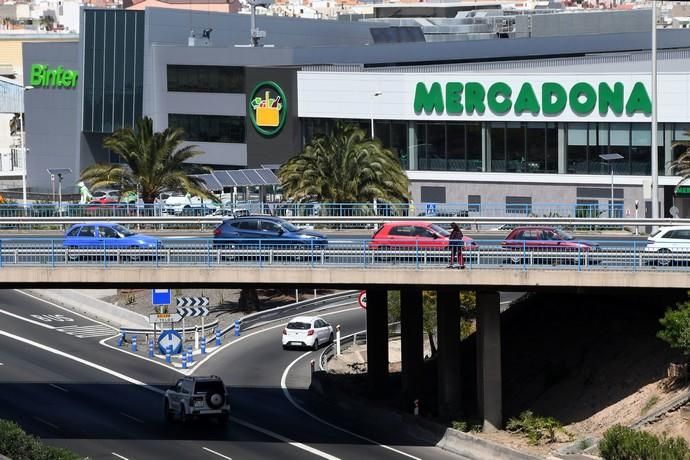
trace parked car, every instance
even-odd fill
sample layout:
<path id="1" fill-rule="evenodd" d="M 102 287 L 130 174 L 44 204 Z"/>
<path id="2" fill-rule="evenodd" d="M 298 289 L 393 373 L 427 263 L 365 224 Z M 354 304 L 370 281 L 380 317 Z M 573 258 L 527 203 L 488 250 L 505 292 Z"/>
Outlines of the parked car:
<path id="1" fill-rule="evenodd" d="M 173 195 L 164 200 L 163 211 L 168 214 L 175 215 L 207 215 L 212 213 L 219 207 L 213 200 L 201 198 L 197 196 L 191 196 L 188 194 L 183 196 Z"/>
<path id="2" fill-rule="evenodd" d="M 420 221 L 399 221 L 385 223 L 374 233 L 369 244 L 369 249 L 377 252 L 376 259 L 381 260 L 396 260 L 404 255 L 400 255 L 399 251 L 427 250 L 431 252 L 430 256 L 436 256 L 440 260 L 447 259 L 450 232 L 435 223 Z M 477 249 L 478 245 L 471 237 L 463 236 L 463 246 L 465 251 L 464 258 L 472 258 L 471 251 Z M 391 254 L 390 251 L 396 251 L 396 254 Z"/>
<path id="3" fill-rule="evenodd" d="M 682 258 L 679 253 L 684 253 L 686 261 L 685 263 L 689 263 L 688 256 L 690 253 L 690 226 L 667 226 L 665 227 L 660 227 L 648 237 L 645 252 L 659 254 L 651 262 L 664 266 L 668 265 Z M 675 252 L 675 257 L 670 254 Z"/>
<path id="4" fill-rule="evenodd" d="M 334 329 L 331 325 L 320 317 L 312 316 L 300 316 L 291 320 L 283 330 L 282 337 L 282 345 L 284 350 L 290 347 L 307 347 L 316 350 L 322 345 L 332 342 L 335 334 Z"/>
<path id="5" fill-rule="evenodd" d="M 227 422 L 230 415 L 230 391 L 219 376 L 188 376 L 178 380 L 176 384 L 165 392 L 164 401 L 164 416 L 167 421 L 173 421 L 177 418 L 180 422 L 184 422 L 192 418 L 204 418 L 211 417 L 215 418 L 220 422 Z"/>
<path id="6" fill-rule="evenodd" d="M 545 226 L 521 226 L 513 229 L 501 243 L 501 247 L 514 251 L 509 260 L 514 263 L 522 263 L 526 257 L 525 252 L 542 250 L 549 251 L 556 255 L 546 255 L 537 259 L 540 262 L 579 262 L 575 254 L 588 253 L 601 250 L 598 243 L 575 239 L 572 235 L 558 228 Z M 593 258 L 590 263 L 599 262 Z"/>
<path id="7" fill-rule="evenodd" d="M 261 215 L 262 216 L 246 216 L 227 219 L 214 230 L 214 247 L 226 248 L 240 246 L 248 246 L 276 247 L 280 248 L 290 245 L 297 245 L 310 248 L 324 248 L 328 243 L 327 237 L 321 233 L 311 230 L 300 228 L 281 218 Z"/>
<path id="8" fill-rule="evenodd" d="M 70 259 L 74 260 L 78 258 L 81 252 L 88 249 L 96 249 L 100 251 L 123 249 L 129 249 L 150 250 L 162 247 L 161 240 L 147 235 L 137 233 L 119 224 L 110 222 L 88 222 L 72 225 L 65 234 L 63 246 L 67 249 Z M 130 251 L 126 255 L 129 260 L 138 260 L 143 254 Z"/>
<path id="9" fill-rule="evenodd" d="M 106 189 L 102 190 L 97 190 L 92 193 L 92 198 L 91 202 L 97 202 L 101 204 L 114 203 L 119 202 L 120 198 L 120 191 L 113 189 Z"/>

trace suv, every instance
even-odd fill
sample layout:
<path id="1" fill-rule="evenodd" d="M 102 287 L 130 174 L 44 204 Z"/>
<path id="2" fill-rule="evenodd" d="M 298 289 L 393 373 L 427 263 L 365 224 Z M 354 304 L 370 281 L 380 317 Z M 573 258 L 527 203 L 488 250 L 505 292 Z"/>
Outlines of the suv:
<path id="1" fill-rule="evenodd" d="M 191 418 L 200 417 L 214 417 L 220 422 L 226 422 L 229 418 L 230 411 L 229 394 L 228 388 L 224 384 L 221 378 L 217 376 L 188 376 L 178 380 L 176 385 L 166 390 L 164 400 L 164 414 L 167 421 L 173 421 L 176 417 L 183 422 Z"/>
<path id="2" fill-rule="evenodd" d="M 658 228 L 658 230 L 650 235 L 647 240 L 646 252 L 658 254 L 658 257 L 652 261 L 660 265 L 668 265 L 674 261 L 670 256 L 670 253 L 684 253 L 685 257 L 690 253 L 690 226 L 667 226 Z"/>

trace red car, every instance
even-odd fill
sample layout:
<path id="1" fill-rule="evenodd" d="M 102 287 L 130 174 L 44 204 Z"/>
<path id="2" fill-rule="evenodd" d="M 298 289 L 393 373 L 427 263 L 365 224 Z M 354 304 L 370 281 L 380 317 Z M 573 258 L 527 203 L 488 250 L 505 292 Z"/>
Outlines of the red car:
<path id="1" fill-rule="evenodd" d="M 566 232 L 554 227 L 540 226 L 523 226 L 514 228 L 509 234 L 501 243 L 502 247 L 516 251 L 535 251 L 542 250 L 559 253 L 559 252 L 571 254 L 569 257 L 559 257 L 565 261 L 571 261 L 573 253 L 588 253 L 591 251 L 598 251 L 600 248 L 598 243 L 590 242 L 581 240 L 577 240 L 571 235 Z M 516 255 L 511 257 L 511 261 L 515 263 L 519 263 L 523 260 L 521 256 Z M 554 258 L 559 259 L 558 254 Z"/>
<path id="2" fill-rule="evenodd" d="M 447 248 L 449 243 L 449 232 L 435 223 L 420 221 L 398 221 L 383 224 L 374 234 L 369 244 L 370 249 L 406 248 L 413 249 L 417 248 L 426 249 L 432 248 L 441 250 Z M 467 250 L 476 248 L 477 245 L 471 237 L 463 236 L 464 248 Z"/>

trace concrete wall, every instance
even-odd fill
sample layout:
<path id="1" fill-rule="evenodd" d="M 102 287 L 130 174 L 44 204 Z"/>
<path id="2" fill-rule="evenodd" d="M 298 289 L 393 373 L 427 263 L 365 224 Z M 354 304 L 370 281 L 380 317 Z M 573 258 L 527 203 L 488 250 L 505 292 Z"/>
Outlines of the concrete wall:
<path id="1" fill-rule="evenodd" d="M 50 178 L 46 168 L 71 168 L 73 172 L 72 176 L 65 176 L 62 188 L 71 186 L 77 181 L 80 170 L 79 154 L 80 148 L 79 135 L 80 131 L 79 108 L 81 101 L 80 80 L 75 88 L 35 88 L 25 93 L 27 160 L 27 186 L 33 189 L 37 187 L 46 190 L 50 190 Z M 24 43 L 23 49 L 24 61 L 24 73 L 29 84 L 30 69 L 32 64 L 45 64 L 51 67 L 61 66 L 70 69 L 80 69 L 79 43 Z"/>

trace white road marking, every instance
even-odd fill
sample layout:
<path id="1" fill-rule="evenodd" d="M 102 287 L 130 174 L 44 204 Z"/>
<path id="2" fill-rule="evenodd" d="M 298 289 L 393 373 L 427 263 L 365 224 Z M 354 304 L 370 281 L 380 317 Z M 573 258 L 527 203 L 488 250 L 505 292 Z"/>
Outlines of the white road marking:
<path id="1" fill-rule="evenodd" d="M 213 450 L 206 447 L 202 447 L 202 449 L 207 451 L 220 457 L 224 459 L 231 460 L 233 459 L 230 457 L 228 457 Z"/>
<path id="2" fill-rule="evenodd" d="M 246 427 L 282 441 L 291 445 L 294 447 L 304 450 L 320 457 L 330 460 L 340 460 L 339 458 L 318 450 L 302 443 L 296 442 L 288 438 L 260 427 L 248 422 L 232 417 L 229 418 L 234 422 L 240 424 Z"/>
<path id="3" fill-rule="evenodd" d="M 26 344 L 48 352 L 74 361 L 135 385 L 159 395 L 164 395 L 166 391 L 152 386 L 116 371 L 48 346 L 16 335 L 0 329 L 0 335 Z M 326 453 L 297 442 L 278 434 L 236 418 L 231 416 L 233 421 L 273 438 L 289 444 L 293 446 L 309 452 L 313 454 L 329 460 L 341 460 Z M 49 422 L 42 421 L 48 425 Z"/>
<path id="4" fill-rule="evenodd" d="M 124 415 L 123 416 L 142 424 L 144 423 L 144 421 L 128 414 L 124 413 L 125 412 L 120 412 L 120 415 Z"/>
<path id="5" fill-rule="evenodd" d="M 109 326 L 95 325 L 80 326 L 77 325 L 73 326 L 63 326 L 54 328 L 58 331 L 80 338 L 111 336 L 116 329 Z"/>
<path id="6" fill-rule="evenodd" d="M 111 454 L 123 460 L 129 460 L 129 459 L 125 457 L 114 452 L 111 452 Z"/>
<path id="7" fill-rule="evenodd" d="M 287 376 L 291 368 L 299 361 L 310 354 L 312 352 L 305 352 L 288 365 L 284 371 L 280 382 L 283 393 L 290 403 L 296 408 L 307 415 L 320 422 L 330 427 L 375 445 L 415 460 L 421 460 L 420 458 L 383 444 L 381 444 L 369 438 L 360 435 L 331 423 L 323 419 L 308 411 L 298 404 L 292 397 L 286 385 Z"/>
<path id="8" fill-rule="evenodd" d="M 58 428 L 58 426 L 43 419 L 39 417 L 36 416 L 32 417 L 36 420 L 57 430 Z"/>
<path id="9" fill-rule="evenodd" d="M 49 329 L 55 329 L 55 327 L 53 326 L 48 325 L 42 322 L 37 321 L 17 315 L 13 313 L 3 310 L 0 309 L 0 314 L 3 314 L 23 321 Z"/>
<path id="10" fill-rule="evenodd" d="M 66 393 L 67 393 L 69 392 L 70 391 L 58 385 L 52 383 L 48 385 L 50 386 Z"/>
<path id="11" fill-rule="evenodd" d="M 90 317 L 80 313 L 52 302 L 33 295 L 17 289 L 14 290 L 14 291 L 26 296 L 30 297 L 34 299 L 50 305 L 54 307 L 78 316 L 88 320 L 111 328 L 117 330 L 116 328 L 98 320 L 91 318 Z"/>

